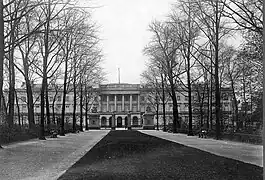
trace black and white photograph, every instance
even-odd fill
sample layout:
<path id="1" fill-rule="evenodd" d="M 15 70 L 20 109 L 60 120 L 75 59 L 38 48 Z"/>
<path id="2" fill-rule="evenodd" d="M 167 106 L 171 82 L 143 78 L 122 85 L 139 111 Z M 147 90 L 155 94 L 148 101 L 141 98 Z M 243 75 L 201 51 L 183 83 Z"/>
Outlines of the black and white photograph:
<path id="1" fill-rule="evenodd" d="M 0 180 L 262 180 L 265 176 L 264 168 L 263 145 L 265 141 L 265 113 L 263 105 L 265 100 L 263 71 L 265 64 L 263 39 L 264 13 L 263 0 L 0 0 Z"/>

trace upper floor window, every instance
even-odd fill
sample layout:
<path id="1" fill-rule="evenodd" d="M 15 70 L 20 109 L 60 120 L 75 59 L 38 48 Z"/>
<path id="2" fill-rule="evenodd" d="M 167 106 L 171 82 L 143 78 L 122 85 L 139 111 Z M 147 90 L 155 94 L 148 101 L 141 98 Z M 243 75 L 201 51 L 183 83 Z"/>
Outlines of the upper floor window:
<path id="1" fill-rule="evenodd" d="M 137 101 L 138 99 L 138 95 L 132 95 L 132 101 Z"/>
<path id="2" fill-rule="evenodd" d="M 128 95 L 124 95 L 125 102 L 126 101 L 130 101 L 130 96 Z"/>
<path id="3" fill-rule="evenodd" d="M 177 96 L 177 100 L 180 100 L 180 96 Z"/>
<path id="4" fill-rule="evenodd" d="M 188 96 L 185 96 L 185 101 L 188 101 Z"/>
<path id="5" fill-rule="evenodd" d="M 109 101 L 114 101 L 114 95 L 109 95 Z"/>
<path id="6" fill-rule="evenodd" d="M 227 93 L 223 93 L 222 96 L 223 101 L 224 100 L 228 100 L 228 94 Z"/>
<path id="7" fill-rule="evenodd" d="M 107 96 L 106 95 L 102 95 L 101 98 L 102 101 L 105 102 L 107 101 Z"/>
<path id="8" fill-rule="evenodd" d="M 144 96 L 140 96 L 141 101 L 145 101 L 145 97 Z"/>
<path id="9" fill-rule="evenodd" d="M 122 95 L 117 95 L 117 101 L 122 101 Z"/>
<path id="10" fill-rule="evenodd" d="M 70 100 L 70 96 L 66 95 L 66 101 L 69 101 Z"/>
<path id="11" fill-rule="evenodd" d="M 21 101 L 26 102 L 26 97 L 25 96 L 21 96 Z"/>
<path id="12" fill-rule="evenodd" d="M 57 96 L 57 101 L 61 101 L 61 96 Z"/>

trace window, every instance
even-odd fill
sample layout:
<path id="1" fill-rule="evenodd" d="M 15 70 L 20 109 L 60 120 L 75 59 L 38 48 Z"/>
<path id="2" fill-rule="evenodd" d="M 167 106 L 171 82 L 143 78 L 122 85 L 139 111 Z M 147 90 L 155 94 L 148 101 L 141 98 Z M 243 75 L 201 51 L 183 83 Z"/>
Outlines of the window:
<path id="1" fill-rule="evenodd" d="M 61 105 L 57 105 L 57 108 L 61 108 Z"/>
<path id="2" fill-rule="evenodd" d="M 106 95 L 102 95 L 101 98 L 102 102 L 107 102 L 107 96 Z"/>
<path id="3" fill-rule="evenodd" d="M 109 95 L 109 101 L 114 101 L 114 95 Z"/>
<path id="4" fill-rule="evenodd" d="M 117 111 L 120 112 L 122 111 L 122 105 L 117 105 Z"/>
<path id="5" fill-rule="evenodd" d="M 130 96 L 128 95 L 124 95 L 125 101 L 130 101 Z"/>
<path id="6" fill-rule="evenodd" d="M 26 105 L 22 105 L 22 108 L 25 109 L 26 109 L 27 106 Z"/>
<path id="7" fill-rule="evenodd" d="M 136 116 L 134 116 L 132 120 L 133 121 L 133 125 L 138 125 L 138 117 Z"/>
<path id="8" fill-rule="evenodd" d="M 189 107 L 188 106 L 187 102 L 185 105 L 185 108 Z"/>
<path id="9" fill-rule="evenodd" d="M 145 101 L 145 97 L 144 96 L 140 96 L 141 101 Z"/>
<path id="10" fill-rule="evenodd" d="M 132 95 L 132 101 L 137 101 L 138 99 L 138 95 Z"/>
<path id="11" fill-rule="evenodd" d="M 41 106 L 37 105 L 36 104 L 35 108 L 39 108 Z"/>
<path id="12" fill-rule="evenodd" d="M 49 96 L 49 101 L 52 102 L 53 101 L 53 97 L 51 96 Z"/>
<path id="13" fill-rule="evenodd" d="M 26 98 L 27 97 L 23 96 L 21 97 L 21 101 L 26 102 Z"/>
<path id="14" fill-rule="evenodd" d="M 69 108 L 69 105 L 66 105 L 66 108 Z"/>
<path id="15" fill-rule="evenodd" d="M 57 101 L 61 101 L 61 96 L 57 96 Z"/>
<path id="16" fill-rule="evenodd" d="M 117 101 L 122 101 L 122 95 L 117 95 Z"/>
<path id="17" fill-rule="evenodd" d="M 132 111 L 135 112 L 137 112 L 137 106 L 135 105 L 132 106 Z"/>
<path id="18" fill-rule="evenodd" d="M 188 101 L 188 96 L 185 96 L 185 101 Z"/>
<path id="19" fill-rule="evenodd" d="M 97 102 L 98 98 L 96 97 L 98 96 L 94 97 L 94 101 Z"/>
<path id="20" fill-rule="evenodd" d="M 227 93 L 223 93 L 222 96 L 223 100 L 228 100 L 228 94 Z"/>
<path id="21" fill-rule="evenodd" d="M 177 96 L 177 100 L 180 100 L 180 96 Z"/>
<path id="22" fill-rule="evenodd" d="M 70 97 L 66 95 L 66 101 L 69 101 L 70 99 Z"/>
<path id="23" fill-rule="evenodd" d="M 69 123 L 70 119 L 69 117 L 66 117 L 66 122 Z"/>
<path id="24" fill-rule="evenodd" d="M 151 112 L 151 110 L 150 106 L 147 106 L 146 108 L 146 112 Z"/>

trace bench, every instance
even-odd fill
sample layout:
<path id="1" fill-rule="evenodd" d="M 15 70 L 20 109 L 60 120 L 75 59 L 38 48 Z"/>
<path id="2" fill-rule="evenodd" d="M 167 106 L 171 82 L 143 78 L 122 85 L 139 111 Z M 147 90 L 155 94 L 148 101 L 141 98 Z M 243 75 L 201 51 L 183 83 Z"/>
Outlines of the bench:
<path id="1" fill-rule="evenodd" d="M 53 138 L 57 138 L 57 132 L 54 130 L 51 131 L 51 136 L 49 137 Z"/>
<path id="2" fill-rule="evenodd" d="M 199 138 L 207 138 L 207 130 L 201 129 L 203 130 L 200 130 L 198 134 L 199 136 Z"/>

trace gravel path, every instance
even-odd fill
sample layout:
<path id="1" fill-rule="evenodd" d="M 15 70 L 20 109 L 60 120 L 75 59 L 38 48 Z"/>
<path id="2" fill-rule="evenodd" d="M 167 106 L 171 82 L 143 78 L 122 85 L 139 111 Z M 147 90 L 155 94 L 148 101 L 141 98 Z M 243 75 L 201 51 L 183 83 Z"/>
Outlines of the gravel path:
<path id="1" fill-rule="evenodd" d="M 205 138 L 198 138 L 198 136 L 186 136 L 188 135 L 178 133 L 176 134 L 161 131 L 151 130 L 138 130 L 143 133 L 161 138 L 175 142 L 191 147 L 195 148 L 212 153 L 216 155 L 217 155 L 234 159 L 244 162 L 253 164 L 258 166 L 263 167 L 263 146 L 261 145 L 257 145 L 245 143 L 236 142 L 223 140 L 217 140 L 209 138 L 203 139 Z"/>
<path id="2" fill-rule="evenodd" d="M 56 179 L 68 169 L 73 164 L 77 161 L 87 152 L 110 131 L 106 130 L 94 131 L 90 130 L 92 131 L 88 131 L 76 134 L 66 134 L 66 136 L 58 136 L 58 138 L 49 138 L 45 141 L 37 140 L 37 139 L 24 142 L 16 143 L 5 146 L 3 146 L 4 148 L 0 150 L 0 179 L 9 180 L 27 179 L 28 180 L 34 179 L 39 180 L 43 179 L 48 180 Z"/>

